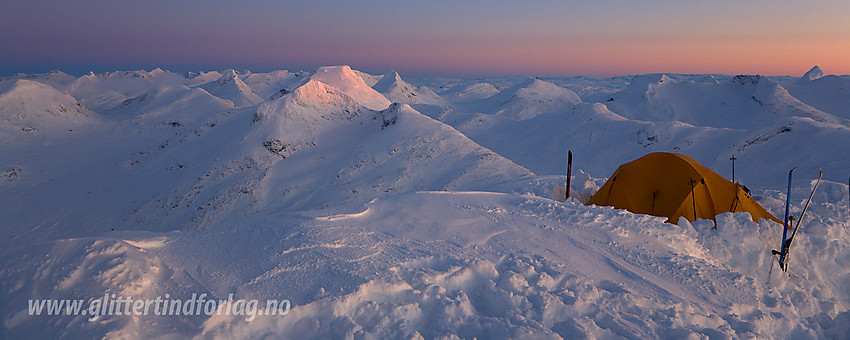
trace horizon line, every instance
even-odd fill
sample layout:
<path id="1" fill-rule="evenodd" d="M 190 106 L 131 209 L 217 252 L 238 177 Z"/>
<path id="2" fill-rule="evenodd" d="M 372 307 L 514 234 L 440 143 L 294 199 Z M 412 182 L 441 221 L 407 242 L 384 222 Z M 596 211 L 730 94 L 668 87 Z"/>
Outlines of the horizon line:
<path id="1" fill-rule="evenodd" d="M 751 72 L 747 73 L 735 72 L 731 73 L 719 72 L 698 72 L 664 71 L 627 73 L 623 72 L 590 72 L 586 73 L 566 72 L 562 75 L 513 72 L 456 72 L 430 71 L 432 72 L 412 71 L 404 72 L 403 68 L 388 67 L 384 72 L 375 72 L 375 67 L 358 67 L 347 64 L 324 65 L 310 68 L 297 66 L 278 68 L 266 66 L 242 67 L 210 66 L 178 66 L 174 67 L 149 65 L 127 66 L 123 65 L 112 68 L 104 66 L 85 66 L 61 67 L 40 67 L 42 66 L 0 68 L 0 79 L 7 79 L 22 75 L 33 75 L 46 74 L 58 71 L 72 76 L 79 77 L 91 74 L 95 75 L 116 72 L 131 72 L 138 71 L 151 72 L 157 69 L 176 74 L 211 72 L 219 72 L 232 69 L 240 73 L 248 72 L 253 73 L 267 73 L 278 71 L 314 73 L 319 67 L 330 66 L 348 66 L 355 70 L 372 75 L 382 75 L 394 71 L 406 77 L 422 79 L 433 78 L 466 79 L 528 77 L 545 78 L 567 78 L 590 77 L 604 79 L 623 77 L 647 75 L 720 75 L 725 76 L 748 75 L 758 75 L 768 77 L 794 77 L 799 78 L 812 69 L 819 66 L 815 64 L 799 75 Z M 824 73 L 824 76 L 832 75 L 840 77 L 850 76 L 850 74 L 841 75 Z M 76 70 L 66 70 L 70 68 Z"/>

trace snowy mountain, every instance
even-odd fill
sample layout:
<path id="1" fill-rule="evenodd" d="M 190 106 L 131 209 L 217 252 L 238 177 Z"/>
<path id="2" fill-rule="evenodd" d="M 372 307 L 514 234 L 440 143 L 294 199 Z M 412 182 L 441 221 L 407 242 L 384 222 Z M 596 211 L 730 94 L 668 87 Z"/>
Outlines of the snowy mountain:
<path id="1" fill-rule="evenodd" d="M 621 164 L 655 151 L 678 152 L 691 156 L 726 176 L 732 178 L 729 158 L 734 156 L 747 161 L 737 161 L 737 179 L 750 186 L 778 186 L 788 169 L 798 166 L 814 169 L 818 166 L 827 167 L 826 177 L 836 181 L 844 181 L 844 160 L 848 148 L 824 148 L 823 145 L 850 145 L 847 120 L 840 116 L 821 111 L 799 100 L 769 78 L 758 76 L 686 75 L 647 75 L 631 77 L 630 85 L 604 98 L 601 103 L 580 104 L 573 109 L 568 105 L 553 105 L 551 111 L 538 115 L 542 110 L 533 111 L 533 101 L 519 107 L 533 112 L 530 119 L 519 121 L 499 113 L 495 95 L 489 99 L 456 103 L 446 109 L 422 109 L 423 113 L 454 127 L 478 143 L 539 174 L 559 174 L 564 172 L 567 149 L 571 149 L 584 170 L 594 177 L 607 177 Z M 594 87 L 587 78 L 575 79 L 551 80 L 559 84 L 581 84 L 589 88 L 603 88 L 619 83 L 620 79 L 602 81 Z M 474 87 L 480 80 L 456 83 L 455 88 Z M 791 144 L 798 146 L 799 152 L 780 151 Z M 523 80 L 517 80 L 512 87 L 522 87 Z M 837 93 L 835 89 L 823 89 L 824 93 Z"/>
<path id="2" fill-rule="evenodd" d="M 824 72 L 821 70 L 819 66 L 815 65 L 813 68 L 808 71 L 801 77 L 801 81 L 813 81 L 820 78 L 824 77 Z"/>
<path id="3" fill-rule="evenodd" d="M 439 93 L 439 95 L 452 103 L 459 103 L 479 100 L 491 97 L 500 91 L 494 86 L 485 82 L 477 83 L 469 85 L 460 85 L 453 87 L 446 91 Z"/>
<path id="4" fill-rule="evenodd" d="M 504 90 L 487 99 L 483 105 L 490 106 L 482 112 L 491 112 L 518 120 L 528 119 L 546 113 L 556 113 L 569 111 L 582 101 L 575 92 L 536 78 L 530 78 Z"/>
<path id="5" fill-rule="evenodd" d="M 840 77 L 833 75 L 825 75 L 819 67 L 815 66 L 797 81 L 789 86 L 789 93 L 807 104 L 820 110 L 844 119 L 845 121 L 850 120 L 850 79 Z"/>
<path id="6" fill-rule="evenodd" d="M 241 110 L 199 88 L 163 87 L 143 93 L 105 111 L 104 116 L 116 118 L 88 133 L 102 137 L 80 137 L 66 147 L 48 147 L 25 140 L 2 155 L 17 164 L 16 155 L 34 153 L 42 156 L 13 168 L 27 176 L 16 178 L 8 199 L 36 200 L 50 192 L 63 194 L 41 203 L 55 208 L 53 214 L 28 214 L 29 208 L 7 217 L 10 223 L 21 225 L 48 223 L 36 239 L 78 236 L 73 226 L 88 219 L 99 219 L 98 230 L 143 228 L 149 230 L 195 229 L 210 226 L 230 216 L 259 215 L 263 211 L 294 211 L 365 203 L 377 197 L 415 190 L 482 190 L 495 187 L 530 174 L 527 170 L 479 146 L 452 128 L 422 115 L 405 104 L 393 105 L 382 111 L 369 110 L 347 92 L 312 79 L 290 93 L 252 109 Z M 87 192 L 97 193 L 99 200 L 81 200 L 79 205 L 65 207 L 61 197 L 72 197 Z M 100 150 L 89 156 L 66 159 L 67 147 Z M 67 144 L 64 137 L 48 136 L 48 145 Z M 55 159 L 65 163 L 59 172 L 47 170 Z M 98 216 L 103 206 L 111 206 L 109 217 Z M 57 187 L 57 176 L 74 180 Z M 99 182 L 112 183 L 92 189 L 80 189 Z M 363 95 L 362 88 L 354 87 L 352 93 Z M 130 196 L 118 196 L 122 192 L 137 192 Z M 99 145 L 112 145 L 104 150 Z M 444 167 L 449 161 L 456 165 Z"/>
<path id="7" fill-rule="evenodd" d="M 158 68 L 149 72 L 142 70 L 138 71 L 108 72 L 110 73 L 84 75 L 73 82 L 67 93 L 80 100 L 82 104 L 96 111 L 106 110 L 122 103 L 128 99 L 139 96 L 149 91 L 165 86 L 183 86 L 187 79 L 180 75 L 162 70 Z"/>
<path id="8" fill-rule="evenodd" d="M 346 66 L 328 66 L 311 73 L 282 71 L 263 73 L 225 71 L 179 74 L 159 69 L 70 76 L 59 72 L 0 79 L 0 233 L 1 338 L 188 338 L 708 338 L 844 338 L 850 330 L 850 200 L 847 186 L 850 134 L 844 92 L 846 78 L 819 74 L 817 67 L 800 79 L 715 75 L 646 75 L 615 77 L 444 79 L 403 79 L 394 72 L 375 77 Z M 619 165 L 654 151 L 680 152 L 731 178 L 730 157 L 736 156 L 736 180 L 746 185 L 755 199 L 777 217 L 784 213 L 788 171 L 795 166 L 789 213 L 799 217 L 821 166 L 825 173 L 792 248 L 788 273 L 771 267 L 783 227 L 771 221 L 753 222 L 746 213 L 722 214 L 714 221 L 666 223 L 661 218 L 583 204 Z M 141 315 L 32 315 L 31 299 L 81 300 L 85 307 L 108 298 L 189 300 L 194 295 L 214 300 L 257 299 L 257 305 L 242 304 L 241 314 Z M 563 203 L 566 150 L 574 152 L 571 198 Z M 268 315 L 266 299 L 287 299 L 292 304 L 286 315 Z"/>
<path id="9" fill-rule="evenodd" d="M 611 95 L 604 103 L 612 110 L 630 119 L 647 120 L 656 122 L 677 121 L 695 125 L 722 128 L 747 127 L 755 127 L 781 117 L 804 116 L 827 122 L 837 122 L 836 118 L 801 102 L 792 96 L 781 86 L 762 76 L 739 75 L 726 82 L 720 83 L 712 82 L 678 81 L 664 75 L 636 76 L 626 89 Z"/>
<path id="10" fill-rule="evenodd" d="M 281 94 L 281 91 L 288 92 L 304 78 L 310 75 L 305 72 L 291 72 L 284 70 L 278 70 L 267 73 L 253 73 L 244 79 L 245 83 L 256 93 L 261 97 L 267 100 L 272 97 Z"/>
<path id="11" fill-rule="evenodd" d="M 61 120 L 67 122 L 79 122 L 95 114 L 70 95 L 63 93 L 48 85 L 32 80 L 20 79 L 0 83 L 0 121 L 25 128 L 34 124 L 48 127 L 51 123 L 47 120 Z"/>
<path id="12" fill-rule="evenodd" d="M 321 67 L 309 78 L 315 80 L 328 84 L 345 92 L 354 99 L 367 108 L 375 110 L 382 110 L 387 108 L 391 103 L 388 99 L 366 84 L 361 77 L 356 74 L 348 65 L 339 66 Z"/>
<path id="13" fill-rule="evenodd" d="M 414 104 L 425 104 L 441 106 L 445 106 L 447 102 L 427 87 L 419 89 L 403 80 L 397 72 L 391 71 L 383 76 L 376 84 L 371 87 L 382 94 L 388 99 L 395 103 Z"/>
<path id="14" fill-rule="evenodd" d="M 182 75 L 187 79 L 185 84 L 190 87 L 194 87 L 216 81 L 221 78 L 223 72 L 215 71 L 210 71 L 206 72 L 187 72 Z"/>
<path id="15" fill-rule="evenodd" d="M 237 74 L 233 69 L 224 72 L 220 78 L 214 82 L 205 84 L 199 87 L 217 97 L 232 101 L 236 107 L 242 108 L 257 105 L 263 101 Z"/>
<path id="16" fill-rule="evenodd" d="M 14 76 L 4 78 L 0 78 L 0 83 L 5 82 L 19 80 L 27 80 L 36 81 L 52 87 L 62 92 L 66 92 L 70 86 L 70 85 L 78 78 L 69 74 L 56 70 L 47 73 L 39 74 L 18 74 Z"/>
<path id="17" fill-rule="evenodd" d="M 422 115 L 405 104 L 394 104 L 382 111 L 369 110 L 346 92 L 316 80 L 311 80 L 289 94 L 262 105 L 253 119 L 254 130 L 243 143 L 265 147 L 262 154 L 275 156 L 271 176 L 285 180 L 284 187 L 268 191 L 288 193 L 274 200 L 282 206 L 276 209 L 303 209 L 365 202 L 388 193 L 416 190 L 481 190 L 531 173 L 479 146 L 452 128 Z M 302 167 L 293 168 L 291 164 L 305 163 L 311 164 L 311 171 L 305 173 Z M 453 162 L 453 167 L 443 167 L 444 162 Z"/>
<path id="18" fill-rule="evenodd" d="M 190 121 L 198 122 L 206 119 L 211 115 L 237 109 L 232 101 L 217 97 L 199 88 L 189 88 L 185 86 L 164 86 L 149 90 L 137 96 L 127 99 L 118 105 L 102 111 L 104 115 L 117 118 L 131 118 L 142 121 L 160 120 L 169 124 L 175 123 L 180 124 Z"/>

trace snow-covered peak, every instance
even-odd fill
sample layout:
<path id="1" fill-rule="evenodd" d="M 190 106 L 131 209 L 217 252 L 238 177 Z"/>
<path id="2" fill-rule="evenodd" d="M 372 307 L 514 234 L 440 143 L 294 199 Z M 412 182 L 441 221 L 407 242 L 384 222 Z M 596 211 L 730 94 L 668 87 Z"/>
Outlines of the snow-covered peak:
<path id="1" fill-rule="evenodd" d="M 311 79 L 290 93 L 271 101 L 261 104 L 258 108 L 253 121 L 257 122 L 270 119 L 274 121 L 280 121 L 281 119 L 312 120 L 327 119 L 325 120 L 350 119 L 364 109 L 361 104 L 345 92 L 335 87 L 314 79 Z"/>
<path id="2" fill-rule="evenodd" d="M 816 65 L 808 71 L 802 76 L 801 80 L 806 81 L 812 81 L 823 77 L 824 76 L 824 72 L 819 68 L 820 67 Z"/>
<path id="3" fill-rule="evenodd" d="M 645 92 L 649 91 L 660 86 L 669 85 L 679 83 L 676 80 L 669 77 L 665 74 L 650 74 L 648 75 L 639 75 L 634 77 L 627 87 L 625 91 Z"/>
<path id="4" fill-rule="evenodd" d="M 284 94 L 288 93 L 297 86 L 304 83 L 304 79 L 308 78 L 308 74 L 302 71 L 294 73 L 284 70 L 277 70 L 266 73 L 252 73 L 243 80 L 254 92 L 262 98 L 269 100 L 275 99 Z"/>
<path id="5" fill-rule="evenodd" d="M 740 86 L 750 88 L 756 88 L 767 83 L 772 83 L 764 77 L 760 75 L 737 75 L 731 79 L 731 82 Z"/>
<path id="6" fill-rule="evenodd" d="M 715 84 L 719 84 L 719 82 L 715 77 L 714 75 L 708 74 L 703 77 L 699 78 L 696 79 L 695 82 L 704 83 Z"/>
<path id="7" fill-rule="evenodd" d="M 581 102 L 580 98 L 575 92 L 552 83 L 544 81 L 538 78 L 531 78 L 514 87 L 514 94 L 518 97 L 541 100 L 545 98 L 550 99 L 560 99 L 565 102 L 573 104 L 577 104 Z M 510 89 L 506 92 L 511 93 Z"/>
<path id="8" fill-rule="evenodd" d="M 318 80 L 312 79 L 296 89 L 288 97 L 302 106 L 312 106 L 319 109 L 338 107 L 349 105 L 356 100 L 345 92 L 335 87 Z"/>
<path id="9" fill-rule="evenodd" d="M 58 70 L 54 70 L 47 73 L 39 74 L 19 74 L 5 78 L 0 78 L 0 82 L 22 79 L 37 81 L 50 86 L 65 93 L 72 83 L 78 78 Z"/>
<path id="10" fill-rule="evenodd" d="M 396 71 L 390 71 L 385 74 L 381 78 L 373 87 L 376 91 L 381 92 L 388 92 L 394 88 L 400 86 L 404 85 L 408 85 L 401 77 Z"/>
<path id="11" fill-rule="evenodd" d="M 766 77 L 759 75 L 737 75 L 730 80 L 730 84 L 736 87 L 744 93 L 748 95 L 752 95 L 754 100 L 764 100 L 778 93 L 788 93 L 782 86 Z"/>
<path id="12" fill-rule="evenodd" d="M 819 110 L 802 102 L 790 94 L 787 89 L 773 81 L 763 76 L 757 75 L 738 75 L 733 78 L 730 83 L 741 88 L 744 95 L 748 95 L 765 113 L 774 117 L 795 116 L 811 118 L 817 121 L 831 123 L 836 123 L 840 121 L 834 116 L 830 114 Z"/>
<path id="13" fill-rule="evenodd" d="M 160 68 L 155 68 L 155 69 L 149 72 L 147 76 L 154 77 L 168 73 Z"/>
<path id="14" fill-rule="evenodd" d="M 529 78 L 502 91 L 486 100 L 488 104 L 494 107 L 495 113 L 507 116 L 514 119 L 529 119 L 541 114 L 565 112 L 582 102 L 580 97 L 573 91 L 536 78 Z"/>
<path id="15" fill-rule="evenodd" d="M 241 108 L 257 105 L 263 101 L 238 75 L 235 71 L 231 69 L 223 72 L 221 76 L 217 81 L 200 86 L 214 96 L 232 101 L 234 105 Z"/>
<path id="16" fill-rule="evenodd" d="M 224 81 L 229 81 L 235 78 L 237 78 L 237 72 L 233 69 L 229 69 L 222 72 L 222 76 L 220 77 L 219 82 Z"/>
<path id="17" fill-rule="evenodd" d="M 103 79 L 108 78 L 136 78 L 149 79 L 159 77 L 170 74 L 172 73 L 165 71 L 160 68 L 157 68 L 150 71 L 142 70 L 123 71 L 105 72 L 107 73 L 96 74 L 92 72 L 88 75 Z"/>
<path id="18" fill-rule="evenodd" d="M 97 74 L 91 74 L 80 77 L 70 86 L 68 93 L 78 99 L 87 106 L 99 112 L 113 107 L 128 99 L 141 95 L 153 89 L 171 87 L 183 87 L 186 83 L 186 78 L 179 74 L 160 70 L 156 70 L 149 72 L 142 70 L 135 71 L 120 71 Z"/>
<path id="19" fill-rule="evenodd" d="M 457 86 L 448 90 L 449 91 L 444 92 L 442 96 L 452 102 L 465 102 L 479 100 L 491 97 L 500 92 L 497 88 L 491 84 L 485 82 L 481 82 L 465 86 Z"/>
<path id="20" fill-rule="evenodd" d="M 105 116 L 116 117 L 131 117 L 137 122 L 147 122 L 159 120 L 169 120 L 180 121 L 185 124 L 202 121 L 216 114 L 232 110 L 234 105 L 232 101 L 216 97 L 205 90 L 197 87 L 191 88 L 184 86 L 154 88 L 138 96 L 129 98 L 118 105 L 100 112 Z"/>
<path id="21" fill-rule="evenodd" d="M 359 76 L 347 65 L 329 66 L 318 68 L 316 72 L 310 79 L 319 81 L 332 86 L 344 92 L 361 104 L 366 107 L 373 110 L 382 110 L 387 108 L 392 103 L 388 99 L 366 84 L 366 82 Z"/>
<path id="22" fill-rule="evenodd" d="M 823 75 L 819 68 L 815 67 L 804 75 L 804 76 L 793 83 L 788 85 L 787 90 L 797 99 L 820 110 L 841 118 L 850 123 L 850 78 L 833 75 Z"/>
<path id="23" fill-rule="evenodd" d="M 723 83 L 672 79 L 662 75 L 636 76 L 627 88 L 610 96 L 605 103 L 612 111 L 629 119 L 659 122 L 680 122 L 700 126 L 708 126 L 717 128 L 756 127 L 786 117 L 795 116 L 810 117 L 818 121 L 835 122 L 835 118 L 801 102 L 789 94 L 785 88 L 768 78 L 760 75 L 738 75 Z"/>
<path id="24" fill-rule="evenodd" d="M 36 81 L 20 79 L 13 82 L 0 85 L 0 120 L 12 121 L 48 118 L 76 119 L 89 116 L 93 113 L 83 106 L 72 96 L 63 93 L 48 85 Z"/>
<path id="25" fill-rule="evenodd" d="M 426 88 L 421 92 L 414 86 L 404 81 L 396 71 L 391 71 L 382 76 L 380 80 L 372 87 L 393 102 L 412 104 L 421 104 L 444 105 L 445 101 L 435 93 Z"/>
<path id="26" fill-rule="evenodd" d="M 188 80 L 186 84 L 187 86 L 192 87 L 201 85 L 218 80 L 222 77 L 222 73 L 218 71 L 211 71 L 207 72 L 189 72 L 182 75 Z"/>

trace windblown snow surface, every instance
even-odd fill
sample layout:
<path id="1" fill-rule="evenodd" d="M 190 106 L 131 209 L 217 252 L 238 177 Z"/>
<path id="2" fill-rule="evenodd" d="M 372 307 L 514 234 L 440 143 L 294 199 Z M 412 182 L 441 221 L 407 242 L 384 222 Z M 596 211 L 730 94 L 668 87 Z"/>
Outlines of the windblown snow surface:
<path id="1" fill-rule="evenodd" d="M 741 75 L 645 75 L 605 79 L 589 78 L 402 79 L 396 71 L 374 76 L 342 65 L 312 71 L 255 73 L 231 70 L 181 74 L 160 70 L 90 74 L 78 78 L 61 72 L 0 78 L 0 214 L 0 318 L 3 338 L 351 338 L 381 339 L 528 338 L 605 339 L 846 338 L 850 331 L 850 123 L 847 77 L 827 76 L 817 67 L 797 80 Z M 735 175 L 767 210 L 782 218 L 788 170 L 797 166 L 791 194 L 791 214 L 799 216 L 821 167 L 825 173 L 793 245 L 788 273 L 775 266 L 770 251 L 779 246 L 782 226 L 770 221 L 753 222 L 747 213 L 722 214 L 714 221 L 672 221 L 610 208 L 582 205 L 618 166 L 653 151 L 683 152 L 731 179 L 730 157 L 737 157 Z M 264 315 L 102 315 L 30 315 L 29 299 L 79 299 L 89 303 L 110 294 L 137 299 L 186 299 L 205 293 L 212 299 L 258 299 Z M 570 200 L 563 201 L 567 149 L 575 154 Z M 286 315 L 269 315 L 262 301 L 289 299 L 292 307 Z"/>

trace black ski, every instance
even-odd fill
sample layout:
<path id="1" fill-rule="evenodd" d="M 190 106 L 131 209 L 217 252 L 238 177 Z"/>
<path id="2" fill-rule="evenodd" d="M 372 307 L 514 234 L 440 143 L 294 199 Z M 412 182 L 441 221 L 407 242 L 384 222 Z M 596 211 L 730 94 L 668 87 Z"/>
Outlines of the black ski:
<path id="1" fill-rule="evenodd" d="M 787 233 L 789 225 L 790 194 L 791 188 L 792 178 L 793 172 L 796 168 L 796 167 L 789 170 L 787 190 L 786 194 L 785 215 L 783 226 L 782 240 L 780 244 L 780 250 L 778 251 L 774 249 L 771 253 L 775 259 L 779 262 L 780 268 L 784 270 L 783 265 L 786 252 L 785 248 L 787 237 Z M 771 266 L 769 271 L 767 283 L 770 283 L 770 279 L 772 274 L 773 266 L 773 261 L 771 261 Z M 777 254 L 780 257 L 776 258 Z"/>
<path id="2" fill-rule="evenodd" d="M 780 251 L 774 250 L 772 252 L 773 255 L 779 255 L 778 261 L 780 265 L 780 268 L 784 270 L 783 265 L 786 252 L 787 238 L 787 233 L 790 228 L 793 221 L 789 221 L 790 201 L 790 195 L 792 179 L 793 171 L 796 170 L 796 167 L 789 170 L 788 181 L 786 196 L 785 213 L 783 228 L 782 241 L 780 244 Z"/>
<path id="3" fill-rule="evenodd" d="M 780 267 L 784 266 L 783 270 L 787 271 L 788 259 L 790 248 L 797 233 L 801 227 L 801 223 L 810 203 L 821 180 L 822 176 L 822 171 L 820 167 L 818 167 L 819 172 L 819 176 L 814 187 L 812 192 L 806 203 L 802 212 L 800 216 L 797 220 L 797 224 L 796 224 L 790 237 L 787 241 L 787 245 L 785 248 L 785 261 L 780 263 Z"/>
<path id="4" fill-rule="evenodd" d="M 571 177 L 572 155 L 571 150 L 568 150 L 568 159 L 566 181 L 566 188 L 565 201 L 570 198 Z"/>

